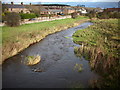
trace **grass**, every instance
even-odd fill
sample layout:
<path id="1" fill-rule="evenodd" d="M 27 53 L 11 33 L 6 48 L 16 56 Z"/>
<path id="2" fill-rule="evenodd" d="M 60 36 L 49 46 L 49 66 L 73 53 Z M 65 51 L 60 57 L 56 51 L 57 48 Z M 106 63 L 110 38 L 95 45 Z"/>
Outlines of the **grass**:
<path id="1" fill-rule="evenodd" d="M 2 29 L 2 44 L 3 48 L 2 48 L 3 57 L 2 59 L 3 61 L 9 57 L 10 57 L 16 54 L 22 50 L 26 48 L 31 44 L 38 42 L 44 38 L 48 35 L 59 31 L 64 30 L 68 28 L 72 27 L 76 25 L 84 22 L 88 20 L 88 17 L 81 16 L 75 19 L 69 18 L 60 20 L 48 21 L 36 23 L 29 24 L 25 24 L 17 27 L 11 27 L 3 26 Z"/>
<path id="2" fill-rule="evenodd" d="M 34 56 L 27 56 L 25 61 L 23 62 L 27 65 L 33 65 L 37 64 L 41 61 L 41 57 L 38 55 Z"/>
<path id="3" fill-rule="evenodd" d="M 78 72 L 82 72 L 83 70 L 83 65 L 82 64 L 78 64 L 76 63 L 74 67 L 74 69 L 78 71 Z"/>
<path id="4" fill-rule="evenodd" d="M 66 39 L 69 39 L 70 37 L 65 36 Z"/>
<path id="5" fill-rule="evenodd" d="M 117 48 L 118 46 L 119 48 L 120 35 L 120 31 L 118 29 L 118 20 L 116 19 L 111 19 L 107 20 L 96 20 L 91 22 L 94 22 L 95 24 L 85 29 L 76 31 L 73 36 L 74 43 L 75 42 L 81 44 L 81 43 L 88 44 L 92 46 L 100 47 L 102 51 L 103 51 L 107 53 L 113 53 L 115 55 Z M 112 49 L 111 51 L 111 47 L 113 47 Z"/>
<path id="6" fill-rule="evenodd" d="M 26 36 L 27 37 L 31 34 L 37 34 L 39 32 L 40 35 L 40 32 L 47 32 L 47 30 L 51 28 L 51 29 L 55 29 L 54 28 L 59 26 L 60 27 L 70 24 L 72 24 L 77 21 L 81 19 L 86 19 L 86 17 L 80 17 L 76 19 L 69 19 L 59 20 L 49 21 L 37 23 L 29 24 L 22 25 L 18 27 L 9 27 L 5 26 L 1 29 L 3 29 L 2 32 L 3 38 L 2 36 L 3 40 L 3 44 L 7 42 L 8 44 L 8 42 L 12 42 L 16 41 L 16 39 L 25 37 Z"/>
<path id="7" fill-rule="evenodd" d="M 75 47 L 74 50 L 75 54 L 80 57 L 84 57 L 85 59 L 89 60 L 91 68 L 92 69 L 96 72 L 102 77 L 100 78 L 99 78 L 93 82 L 93 85 L 90 85 L 94 88 L 95 87 L 100 88 L 104 88 L 108 87 L 109 88 L 113 88 L 117 87 L 120 88 L 119 84 L 120 82 L 119 78 L 120 72 L 120 61 L 119 57 L 120 41 L 120 32 L 118 24 L 118 19 L 105 19 L 99 20 L 99 19 L 97 20 L 93 20 L 94 25 L 88 27 L 88 28 L 81 30 L 76 31 L 73 35 L 73 39 L 75 43 L 79 44 L 83 44 L 82 45 L 81 47 Z"/>

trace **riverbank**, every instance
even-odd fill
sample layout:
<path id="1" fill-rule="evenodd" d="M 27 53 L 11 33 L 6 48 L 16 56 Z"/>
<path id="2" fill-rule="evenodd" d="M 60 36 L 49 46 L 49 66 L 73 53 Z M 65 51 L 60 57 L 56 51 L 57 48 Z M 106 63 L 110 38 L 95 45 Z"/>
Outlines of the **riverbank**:
<path id="1" fill-rule="evenodd" d="M 87 17 L 81 17 L 83 16 L 79 17 L 75 19 L 70 18 L 70 19 L 57 20 L 51 21 L 42 22 L 38 23 L 28 24 L 22 25 L 18 27 L 5 27 L 7 26 L 2 27 L 2 40 L 3 38 L 2 45 L 2 62 L 8 58 L 15 55 L 19 52 L 30 46 L 30 45 L 38 42 L 47 36 L 47 35 L 52 34 L 56 32 L 58 32 L 66 29 L 72 27 L 79 25 L 79 24 L 89 20 Z"/>
<path id="2" fill-rule="evenodd" d="M 77 56 L 81 57 L 85 57 L 90 63 L 91 69 L 98 73 L 100 76 L 101 74 L 101 78 L 98 79 L 93 81 L 91 86 L 94 87 L 100 88 L 104 88 L 108 87 L 113 88 L 119 87 L 120 80 L 118 79 L 120 74 L 120 66 L 119 53 L 120 43 L 119 45 L 120 38 L 119 33 L 118 19 L 105 19 L 101 20 L 97 19 L 99 20 L 93 20 L 94 25 L 91 26 L 85 29 L 76 31 L 73 35 L 73 39 L 75 43 L 83 45 L 80 47 L 75 47 L 74 51 Z"/>

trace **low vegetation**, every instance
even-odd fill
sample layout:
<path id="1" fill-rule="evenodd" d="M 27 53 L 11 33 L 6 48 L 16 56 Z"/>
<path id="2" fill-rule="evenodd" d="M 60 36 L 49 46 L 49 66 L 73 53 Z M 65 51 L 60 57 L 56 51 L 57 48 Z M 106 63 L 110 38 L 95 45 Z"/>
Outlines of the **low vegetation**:
<path id="1" fill-rule="evenodd" d="M 74 67 L 74 69 L 78 71 L 78 72 L 82 72 L 83 70 L 83 65 L 82 64 L 78 64 L 76 63 Z"/>
<path id="2" fill-rule="evenodd" d="M 37 17 L 37 15 L 33 13 L 20 13 L 21 19 L 29 19 Z"/>
<path id="3" fill-rule="evenodd" d="M 97 18 L 102 19 L 117 18 L 120 18 L 120 12 L 115 12 L 103 11 L 105 12 L 101 12 L 96 15 Z"/>
<path id="4" fill-rule="evenodd" d="M 12 13 L 7 13 L 5 17 L 4 18 L 6 22 L 6 25 L 12 27 L 21 25 L 20 24 L 20 22 L 21 18 L 19 14 L 14 12 L 10 12 Z"/>
<path id="5" fill-rule="evenodd" d="M 71 16 L 73 19 L 77 18 L 78 14 L 77 16 L 77 12 L 75 12 L 71 14 Z"/>
<path id="6" fill-rule="evenodd" d="M 31 44 L 38 42 L 44 38 L 48 35 L 59 31 L 64 30 L 71 27 L 75 26 L 86 21 L 88 21 L 88 18 L 86 17 L 79 17 L 75 19 L 70 18 L 61 20 L 59 20 L 49 21 L 36 23 L 30 24 L 20 25 L 22 26 L 16 27 L 11 27 L 3 26 L 2 29 L 2 36 L 3 42 L 2 40 L 3 46 L 3 51 L 2 49 L 3 55 L 3 60 L 5 60 L 7 58 L 16 54 L 22 50 L 26 48 Z"/>
<path id="7" fill-rule="evenodd" d="M 119 48 L 119 43 L 118 41 L 120 40 L 120 36 L 119 35 L 120 31 L 117 29 L 119 28 L 118 25 L 118 20 L 116 19 L 110 19 L 106 20 L 98 20 L 92 21 L 96 24 L 94 25 L 89 27 L 89 28 L 81 30 L 76 31 L 73 36 L 74 42 L 81 44 L 83 43 L 85 45 L 90 44 L 88 45 L 99 47 L 106 53 L 111 54 L 109 53 L 113 53 L 116 57 L 117 55 L 117 54 L 115 55 L 116 51 L 115 53 L 112 49 L 111 51 L 111 48 L 114 48 L 114 50 L 117 50 L 118 46 Z"/>
<path id="8" fill-rule="evenodd" d="M 93 87 L 102 88 L 110 87 L 111 88 L 119 87 L 120 82 L 119 78 L 120 72 L 120 64 L 119 55 L 120 43 L 119 45 L 120 39 L 120 33 L 118 25 L 118 19 L 104 19 L 100 20 L 97 20 L 91 21 L 95 24 L 91 26 L 90 26 L 86 29 L 76 31 L 73 36 L 74 43 L 81 44 L 81 47 L 77 47 L 74 49 L 75 53 L 77 56 L 86 58 L 90 63 L 91 69 L 95 71 L 100 75 L 103 76 L 97 80 L 95 80 L 93 81 L 91 86 Z"/>
<path id="9" fill-rule="evenodd" d="M 120 12 L 114 11 L 116 12 L 112 12 L 108 11 L 106 9 L 102 12 L 98 12 L 94 11 L 95 10 L 88 12 L 90 13 L 84 14 L 87 16 L 91 19 L 94 18 L 104 19 L 115 18 L 120 18 Z"/>
<path id="10" fill-rule="evenodd" d="M 41 57 L 38 55 L 36 56 L 27 56 L 25 61 L 24 62 L 25 64 L 30 66 L 33 65 L 37 64 L 41 61 Z"/>

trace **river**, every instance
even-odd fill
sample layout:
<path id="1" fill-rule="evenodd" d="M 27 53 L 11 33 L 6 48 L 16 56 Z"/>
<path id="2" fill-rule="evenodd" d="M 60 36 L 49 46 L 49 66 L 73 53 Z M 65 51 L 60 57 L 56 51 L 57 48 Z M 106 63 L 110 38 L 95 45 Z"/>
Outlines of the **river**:
<path id="1" fill-rule="evenodd" d="M 79 46 L 73 42 L 72 37 L 73 33 L 77 30 L 86 28 L 90 25 L 92 25 L 92 23 L 88 22 L 82 24 L 64 31 L 58 32 L 54 34 L 49 35 L 44 39 L 40 41 L 40 42 L 33 45 L 32 45 L 23 51 L 16 55 L 12 57 L 5 61 L 2 68 L 2 80 L 3 88 L 65 88 L 82 87 L 86 88 L 90 86 L 89 85 L 90 80 L 97 78 L 98 76 L 97 74 L 91 71 L 90 66 L 88 61 L 83 58 L 81 58 L 77 57 L 74 53 L 74 47 Z M 41 57 L 42 58 L 40 63 L 36 65 L 32 66 L 27 66 L 20 62 L 24 61 L 25 57 L 27 56 L 31 56 L 33 55 L 40 55 Z M 82 64 L 83 66 L 83 70 L 80 72 L 74 68 L 76 64 Z M 41 72 L 34 72 L 33 69 L 39 69 L 43 71 Z"/>

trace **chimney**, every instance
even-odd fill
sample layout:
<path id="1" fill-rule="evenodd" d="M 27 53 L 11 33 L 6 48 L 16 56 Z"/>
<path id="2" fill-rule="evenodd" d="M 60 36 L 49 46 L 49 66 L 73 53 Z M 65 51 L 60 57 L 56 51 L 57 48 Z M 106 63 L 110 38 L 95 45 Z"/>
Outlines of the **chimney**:
<path id="1" fill-rule="evenodd" d="M 23 5 L 23 2 L 21 2 L 21 5 Z"/>
<path id="2" fill-rule="evenodd" d="M 11 5 L 14 5 L 13 1 L 12 3 L 11 1 Z"/>

